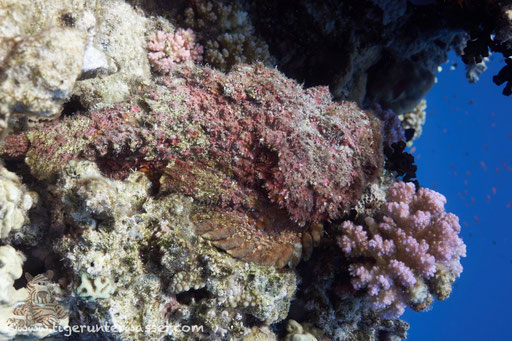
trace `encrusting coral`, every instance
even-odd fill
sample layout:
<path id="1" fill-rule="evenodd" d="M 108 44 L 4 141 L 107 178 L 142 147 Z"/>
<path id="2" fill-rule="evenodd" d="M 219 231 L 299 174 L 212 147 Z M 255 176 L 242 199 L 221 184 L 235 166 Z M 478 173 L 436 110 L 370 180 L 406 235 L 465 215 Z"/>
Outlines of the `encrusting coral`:
<path id="1" fill-rule="evenodd" d="M 97 108 L 124 100 L 137 90 L 141 85 L 149 82 L 151 77 L 150 66 L 147 58 L 146 41 L 146 33 L 148 20 L 144 14 L 137 11 L 125 1 L 114 0 L 110 1 L 96 1 L 76 0 L 72 2 L 65 0 L 63 2 L 67 8 L 59 13 L 68 13 L 72 21 L 76 21 L 76 26 L 81 26 L 88 34 L 89 39 L 85 57 L 89 56 L 88 51 L 94 51 L 103 58 L 90 58 L 93 70 L 82 73 L 73 90 L 73 94 L 85 108 Z M 38 0 L 39 1 L 53 3 L 57 0 Z M 83 68 L 87 67 L 85 58 Z"/>
<path id="2" fill-rule="evenodd" d="M 65 0 L 3 0 L 0 6 L 0 59 L 5 65 L 2 70 L 0 115 L 5 115 L 7 109 L 11 110 L 10 117 L 22 123 L 15 126 L 17 129 L 27 119 L 31 126 L 42 120 L 48 121 L 55 118 L 68 109 L 63 106 L 70 99 L 86 108 L 97 108 L 123 100 L 142 84 L 149 82 L 151 76 L 146 47 L 146 32 L 152 21 L 124 1 L 116 0 L 109 1 Z"/>
<path id="3" fill-rule="evenodd" d="M 194 226 L 190 218 L 194 203 L 190 198 L 175 194 L 160 195 L 158 199 L 149 196 L 150 182 L 142 172 L 134 172 L 124 180 L 113 180 L 102 175 L 94 163 L 87 161 L 71 161 L 63 170 L 56 189 L 63 205 L 58 209 L 63 211 L 64 222 L 73 230 L 72 235 L 63 235 L 55 245 L 55 250 L 66 259 L 68 281 L 74 282 L 73 289 L 79 299 L 86 302 L 86 306 L 78 305 L 79 317 L 88 315 L 83 310 L 90 306 L 95 307 L 98 323 L 116 326 L 120 329 L 131 324 L 135 329 L 122 331 L 123 339 L 153 339 L 165 335 L 165 330 L 152 330 L 148 327 L 167 326 L 178 340 L 189 340 L 190 335 L 179 332 L 181 325 L 201 325 L 204 329 L 196 335 L 198 339 L 222 339 L 223 334 L 240 337 L 249 332 L 248 315 L 268 324 L 285 319 L 296 285 L 294 271 L 240 262 L 219 251 L 193 233 Z M 85 317 L 78 324 L 91 324 Z"/>
<path id="4" fill-rule="evenodd" d="M 37 194 L 28 191 L 24 185 L 22 185 L 21 180 L 16 174 L 9 171 L 0 164 L 0 239 L 4 239 L 8 237 L 11 232 L 16 232 L 20 230 L 24 224 L 28 222 L 28 212 L 29 210 L 37 199 Z"/>
<path id="5" fill-rule="evenodd" d="M 13 329 L 8 327 L 7 321 L 13 316 L 13 307 L 16 303 L 21 302 L 25 299 L 26 295 L 22 289 L 14 289 L 14 282 L 21 277 L 23 272 L 22 267 L 25 260 L 25 256 L 10 245 L 5 245 L 0 247 L 0 339 L 8 339 L 14 337 L 16 333 Z"/>
<path id="6" fill-rule="evenodd" d="M 113 290 L 113 288 L 111 284 L 105 277 L 99 276 L 93 279 L 89 278 L 86 273 L 82 273 L 80 277 L 75 290 L 79 296 L 90 299 L 105 299 L 109 297 Z"/>
<path id="7" fill-rule="evenodd" d="M 51 28 L 36 35 L 25 37 L 18 36 L 8 39 L 0 36 L 0 43 L 5 46 L 0 50 L 0 59 L 2 66 L 0 73 L 0 134 L 5 135 L 9 120 L 18 119 L 22 120 L 23 124 L 27 124 L 27 120 L 50 120 L 59 116 L 64 103 L 69 97 L 81 70 L 86 40 L 84 35 L 81 31 L 65 28 Z M 10 49 L 4 48 L 11 45 Z"/>
<path id="8" fill-rule="evenodd" d="M 317 337 L 309 332 L 304 330 L 304 326 L 303 326 L 296 321 L 294 320 L 288 320 L 286 328 L 287 334 L 284 339 L 284 341 L 318 341 Z"/>
<path id="9" fill-rule="evenodd" d="M 457 216 L 444 212 L 445 197 L 431 189 L 421 188 L 416 192 L 414 184 L 398 181 L 388 189 L 387 200 L 376 217 L 365 217 L 365 227 L 355 224 L 351 221 L 346 221 L 340 226 L 343 234 L 339 239 L 339 245 L 348 258 L 363 257 L 369 261 L 356 261 L 349 266 L 353 286 L 357 290 L 366 289 L 368 297 L 375 310 L 381 311 L 384 316 L 393 318 L 402 315 L 407 304 L 416 310 L 425 310 L 432 302 L 431 291 L 440 299 L 448 298 L 451 288 L 451 284 L 462 271 L 460 258 L 466 256 L 466 247 L 459 235 L 460 227 Z"/>
<path id="10" fill-rule="evenodd" d="M 242 341 L 278 341 L 277 337 L 270 328 L 266 327 L 262 328 L 253 327 L 250 333 L 243 338 Z"/>
<path id="11" fill-rule="evenodd" d="M 13 287 L 14 281 L 21 277 L 22 273 L 22 266 L 25 259 L 24 255 L 9 245 L 0 246 L 0 305 L 3 306 L 10 305 L 16 302 L 16 293 L 16 289 Z"/>
<path id="12" fill-rule="evenodd" d="M 206 68 L 185 66 L 177 78 L 160 78 L 160 85 L 145 90 L 145 94 L 130 101 L 85 116 L 77 115 L 22 134 L 10 136 L 1 154 L 7 158 L 24 159 L 33 175 L 40 179 L 53 180 L 63 165 L 78 157 L 96 161 L 102 170 L 117 178 L 123 178 L 133 169 L 142 169 L 164 191 L 183 193 L 198 200 L 196 220 L 198 232 L 235 256 L 262 264 L 293 265 L 301 258 L 301 246 L 306 246 L 306 256 L 319 238 L 323 221 L 337 218 L 357 202 L 363 190 L 379 175 L 382 159 L 380 122 L 350 102 L 332 103 L 327 87 L 304 89 L 295 82 L 284 77 L 277 71 L 257 65 L 239 67 L 228 75 Z"/>

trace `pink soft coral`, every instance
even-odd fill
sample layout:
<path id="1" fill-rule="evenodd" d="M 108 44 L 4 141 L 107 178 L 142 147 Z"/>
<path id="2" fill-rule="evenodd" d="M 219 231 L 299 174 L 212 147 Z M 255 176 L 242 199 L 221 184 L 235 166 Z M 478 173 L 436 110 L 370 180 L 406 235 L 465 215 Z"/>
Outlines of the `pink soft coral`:
<path id="1" fill-rule="evenodd" d="M 174 33 L 166 33 L 162 31 L 157 31 L 151 34 L 148 38 L 147 49 L 149 50 L 148 55 L 149 62 L 155 71 L 162 74 L 168 74 L 172 72 L 175 65 L 188 61 L 198 62 L 202 61 L 203 48 L 200 44 L 196 43 L 196 37 L 194 32 L 190 29 L 179 29 Z"/>
<path id="2" fill-rule="evenodd" d="M 387 203 L 382 206 L 376 218 L 366 217 L 365 222 L 367 227 L 357 226 L 351 221 L 345 221 L 341 226 L 344 234 L 338 241 L 340 246 L 348 257 L 363 257 L 372 261 L 366 262 L 355 262 L 348 267 L 353 278 L 352 283 L 356 290 L 367 288 L 370 301 L 375 309 L 381 310 L 386 317 L 399 317 L 408 304 L 417 310 L 422 310 L 428 307 L 432 300 L 431 291 L 440 299 L 447 298 L 451 289 L 451 282 L 463 272 L 459 257 L 464 257 L 466 252 L 465 244 L 459 236 L 460 228 L 457 216 L 444 212 L 445 196 L 426 188 L 420 188 L 416 193 L 414 184 L 401 182 L 393 183 L 387 194 Z"/>

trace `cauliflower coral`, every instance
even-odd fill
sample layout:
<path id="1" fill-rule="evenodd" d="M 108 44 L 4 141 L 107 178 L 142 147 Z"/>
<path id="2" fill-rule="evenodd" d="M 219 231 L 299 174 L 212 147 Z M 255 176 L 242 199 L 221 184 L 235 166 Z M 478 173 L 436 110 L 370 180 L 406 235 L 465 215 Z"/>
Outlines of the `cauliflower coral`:
<path id="1" fill-rule="evenodd" d="M 420 187 L 416 193 L 414 184 L 399 181 L 393 184 L 387 192 L 387 200 L 375 217 L 365 217 L 365 226 L 359 226 L 350 221 L 345 221 L 341 226 L 343 234 L 338 240 L 339 245 L 349 259 L 357 257 L 355 262 L 349 266 L 353 286 L 356 290 L 367 289 L 369 300 L 373 308 L 382 312 L 383 317 L 394 318 L 402 315 L 407 305 L 416 310 L 425 310 L 432 302 L 432 292 L 440 300 L 447 298 L 451 291 L 451 284 L 462 272 L 460 257 L 466 256 L 466 247 L 459 235 L 460 229 L 458 217 L 451 213 L 446 213 L 444 209 L 446 197 L 432 190 Z"/>
<path id="2" fill-rule="evenodd" d="M 168 33 L 161 31 L 153 32 L 148 38 L 147 48 L 148 50 L 148 60 L 155 71 L 161 74 L 168 74 L 172 72 L 176 64 L 183 63 L 187 61 L 198 62 L 202 61 L 203 50 L 203 46 L 197 43 L 195 33 L 190 29 L 179 29 L 174 33 Z"/>

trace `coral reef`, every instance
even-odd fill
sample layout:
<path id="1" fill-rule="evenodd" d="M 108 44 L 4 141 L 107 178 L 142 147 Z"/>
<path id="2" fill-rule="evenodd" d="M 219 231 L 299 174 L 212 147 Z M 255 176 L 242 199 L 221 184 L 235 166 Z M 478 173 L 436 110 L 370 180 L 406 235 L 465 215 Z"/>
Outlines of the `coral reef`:
<path id="1" fill-rule="evenodd" d="M 396 21 L 405 14 L 407 7 L 407 0 L 392 1 L 386 0 L 372 0 L 373 3 L 379 7 L 382 12 L 382 24 L 387 25 L 391 23 Z"/>
<path id="2" fill-rule="evenodd" d="M 77 282 L 77 286 L 75 290 L 79 296 L 89 299 L 95 300 L 100 299 L 108 299 L 113 290 L 111 283 L 104 277 L 99 276 L 93 279 L 89 278 L 86 273 L 82 273 Z"/>
<path id="3" fill-rule="evenodd" d="M 242 336 L 249 333 L 247 322 L 250 316 L 268 324 L 284 319 L 296 286 L 295 274 L 291 271 L 239 262 L 227 255 L 218 251 L 193 233 L 194 228 L 191 219 L 192 199 L 174 193 L 154 200 L 148 194 L 150 182 L 143 173 L 135 172 L 123 181 L 109 179 L 101 175 L 96 165 L 88 161 L 72 162 L 65 168 L 58 187 L 62 198 L 65 222 L 76 232 L 82 231 L 76 241 L 68 235 L 63 235 L 55 248 L 66 260 L 70 268 L 70 280 L 75 282 L 74 291 L 97 309 L 95 316 L 102 325 L 109 324 L 121 328 L 131 325 L 140 331 L 127 330 L 121 333 L 124 338 L 152 338 L 165 335 L 151 330 L 147 327 L 169 325 L 169 330 L 179 331 L 182 325 L 200 325 L 205 329 L 198 334 L 198 338 L 219 339 L 224 335 L 235 335 Z M 181 340 L 187 340 L 190 335 L 178 333 L 174 336 Z M 73 323 L 90 325 L 93 321 L 81 320 Z M 103 287 L 108 287 L 108 294 L 100 293 Z M 87 316 L 85 310 L 78 316 Z"/>
<path id="4" fill-rule="evenodd" d="M 376 212 L 386 201 L 386 193 L 388 188 L 395 182 L 397 173 L 386 169 L 384 169 L 378 180 L 374 183 L 368 186 L 361 196 L 357 203 L 353 209 L 357 215 L 362 215 L 373 216 Z"/>
<path id="5" fill-rule="evenodd" d="M 459 257 L 466 256 L 457 217 L 444 211 L 445 197 L 418 184 L 414 157 L 404 149 L 421 135 L 426 109 L 425 95 L 435 82 L 435 74 L 451 49 L 467 64 L 468 78 L 476 81 L 491 50 L 505 55 L 506 65 L 494 79 L 509 95 L 512 82 L 512 9 L 508 1 L 363 0 L 359 1 L 311 0 L 275 2 L 208 0 L 111 0 L 3 0 L 0 9 L 0 339 L 33 338 L 131 340 L 288 340 L 399 341 L 407 336 L 408 323 L 398 319 L 407 305 L 416 310 L 426 310 L 434 299 L 446 300 L 462 270 Z M 89 329 L 69 335 L 54 329 L 56 325 Z"/>
<path id="6" fill-rule="evenodd" d="M 459 237 L 460 227 L 457 216 L 444 212 L 445 197 L 429 189 L 419 188 L 417 192 L 413 183 L 396 182 L 388 189 L 387 203 L 382 206 L 377 218 L 365 217 L 365 228 L 350 221 L 345 221 L 341 226 L 344 235 L 339 238 L 339 245 L 348 257 L 363 257 L 373 260 L 373 262 L 355 262 L 349 266 L 353 286 L 357 290 L 365 289 L 374 309 L 382 312 L 385 317 L 399 317 L 404 311 L 406 304 L 417 310 L 424 310 L 432 303 L 431 290 L 440 300 L 448 297 L 451 290 L 450 283 L 463 272 L 459 257 L 465 257 L 466 253 L 465 245 Z"/>
<path id="7" fill-rule="evenodd" d="M 469 70 L 476 68 L 481 69 L 486 58 L 490 56 L 491 52 L 498 52 L 502 54 L 505 59 L 506 64 L 498 74 L 493 77 L 493 82 L 499 85 L 507 83 L 502 93 L 507 96 L 512 94 L 512 72 L 510 72 L 510 64 L 509 60 L 512 55 L 511 35 L 512 29 L 512 19 L 511 4 L 507 1 L 471 1 L 457 9 L 458 15 L 453 19 L 462 27 L 469 32 L 470 36 L 463 51 L 462 57 L 462 61 L 467 65 Z M 475 78 L 473 73 L 469 73 L 471 80 Z M 471 24 L 478 21 L 478 25 Z"/>
<path id="8" fill-rule="evenodd" d="M 111 1 L 84 2 L 82 12 L 73 8 L 69 10 L 71 19 L 76 21 L 76 25 L 80 25 L 88 32 L 89 46 L 105 58 L 106 62 L 102 63 L 103 67 L 96 66 L 94 72 L 85 73 L 81 80 L 77 82 L 72 95 L 79 100 L 80 105 L 86 108 L 97 108 L 124 100 L 137 91 L 141 86 L 150 82 L 151 73 L 146 50 L 146 30 L 149 25 L 148 20 L 142 13 L 138 12 L 124 1 L 115 0 Z"/>

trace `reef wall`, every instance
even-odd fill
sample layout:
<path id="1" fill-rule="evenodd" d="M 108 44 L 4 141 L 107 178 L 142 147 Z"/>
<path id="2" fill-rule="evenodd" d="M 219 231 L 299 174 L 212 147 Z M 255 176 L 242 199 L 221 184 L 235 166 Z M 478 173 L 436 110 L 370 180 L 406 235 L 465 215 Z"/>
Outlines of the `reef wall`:
<path id="1" fill-rule="evenodd" d="M 418 184 L 413 157 L 404 149 L 420 136 L 426 117 L 425 95 L 435 83 L 435 74 L 451 49 L 458 53 L 468 68 L 468 79 L 477 80 L 490 50 L 511 57 L 511 4 L 506 1 L 319 1 L 311 0 L 266 2 L 250 1 L 72 0 L 4 0 L 0 5 L 0 339 L 26 338 L 136 340 L 394 340 L 406 339 L 408 324 L 399 318 L 407 307 L 420 311 L 449 296 L 454 280 L 462 274 L 461 257 L 466 257 L 457 216 L 445 211 L 446 197 Z M 503 93 L 510 93 L 510 61 L 494 79 L 497 84 L 509 82 Z"/>

